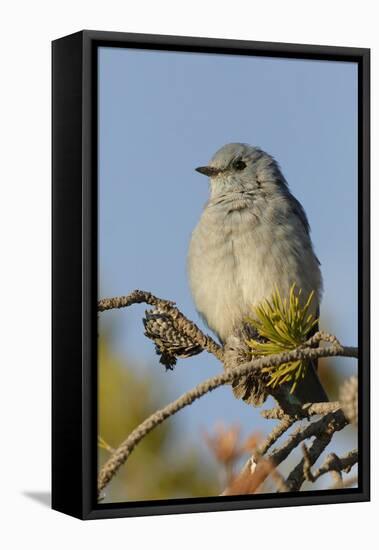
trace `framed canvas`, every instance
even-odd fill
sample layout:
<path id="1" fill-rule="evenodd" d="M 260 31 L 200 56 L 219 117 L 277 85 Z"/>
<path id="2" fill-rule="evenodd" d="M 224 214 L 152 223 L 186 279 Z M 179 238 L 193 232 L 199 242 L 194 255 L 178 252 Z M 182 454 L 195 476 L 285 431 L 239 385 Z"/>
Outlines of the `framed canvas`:
<path id="1" fill-rule="evenodd" d="M 369 59 L 368 49 L 84 31 L 53 41 L 53 296 L 52 507 L 81 519 L 365 501 L 369 500 L 370 461 L 369 370 Z"/>

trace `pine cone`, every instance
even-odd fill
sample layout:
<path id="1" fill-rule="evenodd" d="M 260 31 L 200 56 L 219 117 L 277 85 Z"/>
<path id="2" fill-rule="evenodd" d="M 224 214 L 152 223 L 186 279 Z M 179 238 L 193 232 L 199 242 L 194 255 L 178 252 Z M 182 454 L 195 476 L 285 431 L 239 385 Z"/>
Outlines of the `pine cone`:
<path id="1" fill-rule="evenodd" d="M 160 357 L 160 362 L 168 369 L 172 370 L 176 364 L 177 358 L 186 358 L 201 353 L 202 348 L 189 337 L 178 332 L 170 315 L 158 306 L 150 310 L 146 310 L 143 322 L 145 329 L 145 335 L 155 343 L 155 348 L 156 352 Z"/>
<path id="2" fill-rule="evenodd" d="M 356 376 L 352 376 L 347 380 L 345 381 L 340 390 L 339 398 L 341 405 L 343 411 L 346 417 L 351 424 L 356 425 L 358 420 L 358 380 Z"/>
<path id="3" fill-rule="evenodd" d="M 248 375 L 239 378 L 232 382 L 233 392 L 236 398 L 244 400 L 248 404 L 258 407 L 264 403 L 268 395 L 263 380 L 253 375 Z M 235 335 L 229 337 L 225 343 L 224 352 L 224 365 L 226 369 L 230 368 L 237 367 L 251 360 L 251 353 L 246 343 L 246 339 L 252 335 L 248 331 L 248 327 L 246 327 Z"/>

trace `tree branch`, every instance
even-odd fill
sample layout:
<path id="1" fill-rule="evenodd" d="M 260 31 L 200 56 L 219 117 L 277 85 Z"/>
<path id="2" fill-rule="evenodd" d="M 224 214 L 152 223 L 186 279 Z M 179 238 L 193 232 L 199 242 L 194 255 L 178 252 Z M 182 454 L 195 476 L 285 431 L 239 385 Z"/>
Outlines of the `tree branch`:
<path id="1" fill-rule="evenodd" d="M 358 463 L 358 450 L 354 449 L 342 457 L 338 457 L 336 454 L 332 453 L 327 456 L 324 463 L 314 472 L 313 477 L 314 482 L 320 477 L 328 472 L 334 471 L 343 472 L 349 473 L 351 469 L 354 465 Z"/>
<path id="2" fill-rule="evenodd" d="M 306 450 L 306 455 L 292 471 L 287 478 L 286 483 L 290 491 L 299 491 L 303 483 L 309 474 L 311 466 L 315 463 L 323 451 L 329 444 L 335 432 L 342 430 L 348 423 L 348 421 L 342 411 L 343 410 L 339 410 L 333 413 L 329 413 L 323 417 L 317 422 L 310 424 L 304 431 L 299 433 L 301 438 L 299 442 L 312 436 L 316 437 L 315 438 L 310 448 Z"/>
<path id="3" fill-rule="evenodd" d="M 244 486 L 246 486 L 246 482 L 255 474 L 258 463 L 261 461 L 263 456 L 269 449 L 291 426 L 297 419 L 288 415 L 284 415 L 279 423 L 266 438 L 254 451 L 252 455 L 247 461 L 231 485 L 227 487 L 221 494 L 220 496 L 224 496 L 234 494 L 238 494 L 233 491 L 239 490 Z M 284 493 L 287 489 L 285 481 L 279 473 L 271 465 L 270 468 L 260 468 L 261 472 L 258 472 L 258 478 L 261 480 L 259 484 L 265 480 L 265 473 L 272 476 L 277 485 L 278 489 Z M 258 488 L 255 479 L 255 483 L 248 485 Z"/>
<path id="4" fill-rule="evenodd" d="M 286 411 L 276 408 L 262 413 L 265 418 L 277 419 L 281 421 L 266 439 L 256 450 L 242 470 L 240 476 L 249 482 L 249 486 L 257 488 L 274 470 L 273 478 L 279 491 L 299 490 L 305 479 L 322 475 L 326 471 L 336 471 L 336 469 L 324 470 L 320 469 L 312 475 L 311 467 L 329 443 L 334 433 L 342 429 L 348 422 L 339 402 L 332 403 L 312 403 Z M 112 454 L 100 470 L 98 478 L 98 489 L 99 495 L 124 463 L 141 440 L 157 426 L 204 395 L 222 385 L 229 384 L 246 375 L 262 380 L 262 368 L 272 367 L 302 359 L 315 359 L 334 356 L 358 357 L 358 348 L 342 346 L 335 336 L 320 331 L 306 342 L 295 349 L 274 355 L 255 358 L 249 361 L 232 362 L 224 372 L 203 382 L 174 401 L 153 414 L 133 430 L 130 434 Z M 128 295 L 114 298 L 101 299 L 98 303 L 98 312 L 126 307 L 139 303 L 146 303 L 157 309 L 150 312 L 152 317 L 162 315 L 169 317 L 169 325 L 179 335 L 185 335 L 190 346 L 194 345 L 214 355 L 224 364 L 224 349 L 182 314 L 172 301 L 161 299 L 148 292 L 137 290 Z M 314 435 L 315 439 L 310 449 L 306 449 L 303 460 L 298 464 L 285 481 L 275 469 L 302 441 Z M 297 428 L 279 449 L 274 449 L 268 457 L 263 457 L 270 448 L 292 424 L 301 418 L 319 414 L 324 415 L 321 419 L 306 426 Z M 145 333 L 156 342 L 160 335 L 152 329 Z M 345 401 L 349 404 L 350 394 L 354 395 L 353 387 Z M 176 347 L 172 345 L 171 357 L 175 356 Z M 330 345 L 322 346 L 320 342 L 325 342 Z M 355 456 L 348 459 L 355 460 Z"/>
<path id="5" fill-rule="evenodd" d="M 98 487 L 99 492 L 103 490 L 121 466 L 125 462 L 136 445 L 153 429 L 165 420 L 207 393 L 223 385 L 228 384 L 241 376 L 254 373 L 258 376 L 262 368 L 269 366 L 275 366 L 298 359 L 325 357 L 336 355 L 336 350 L 331 346 L 323 348 L 312 348 L 300 347 L 291 351 L 265 357 L 257 358 L 239 367 L 228 370 L 200 384 L 171 403 L 150 416 L 132 432 L 129 436 L 118 448 L 101 469 L 99 474 Z M 346 354 L 345 349 L 341 347 L 341 351 Z M 289 454 L 293 447 L 288 450 Z M 300 441 L 305 438 L 299 438 Z"/>

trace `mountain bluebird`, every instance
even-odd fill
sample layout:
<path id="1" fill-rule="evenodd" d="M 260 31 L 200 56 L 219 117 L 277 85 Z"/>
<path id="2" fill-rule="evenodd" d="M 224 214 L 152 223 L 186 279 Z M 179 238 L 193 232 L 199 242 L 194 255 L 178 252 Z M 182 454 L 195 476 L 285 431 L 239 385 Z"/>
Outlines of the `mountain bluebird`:
<path id="1" fill-rule="evenodd" d="M 204 208 L 200 220 L 191 237 L 188 259 L 188 270 L 190 285 L 196 308 L 209 327 L 224 344 L 240 330 L 246 318 L 253 315 L 253 307 L 270 298 L 277 287 L 282 297 L 287 297 L 293 284 L 302 289 L 302 296 L 306 299 L 311 291 L 315 292 L 312 304 L 313 314 L 318 315 L 322 291 L 322 279 L 319 262 L 313 250 L 307 217 L 301 204 L 291 193 L 275 158 L 256 147 L 240 143 L 230 143 L 217 151 L 207 166 L 198 167 L 197 171 L 209 177 L 210 185 L 210 197 Z M 327 401 L 327 397 L 316 374 L 316 365 L 310 363 L 306 376 L 295 391 L 294 403 Z M 249 401 L 256 405 L 262 402 L 258 395 Z"/>

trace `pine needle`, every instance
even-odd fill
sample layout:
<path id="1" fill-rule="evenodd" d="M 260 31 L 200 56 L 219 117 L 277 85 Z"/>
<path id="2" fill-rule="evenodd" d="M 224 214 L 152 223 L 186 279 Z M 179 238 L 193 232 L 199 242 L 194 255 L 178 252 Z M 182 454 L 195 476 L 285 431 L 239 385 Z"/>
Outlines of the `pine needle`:
<path id="1" fill-rule="evenodd" d="M 277 287 L 270 299 L 265 300 L 254 308 L 254 318 L 248 318 L 247 321 L 265 341 L 261 342 L 253 339 L 248 340 L 247 344 L 251 350 L 252 357 L 260 357 L 290 351 L 302 344 L 308 339 L 312 330 L 318 324 L 318 319 L 309 312 L 314 296 L 313 290 L 309 295 L 303 306 L 300 301 L 301 289 L 297 290 L 295 283 L 291 286 L 288 298 L 282 298 Z M 277 366 L 273 366 L 262 369 L 269 377 L 268 386 L 276 387 L 284 383 L 291 383 L 290 393 L 294 392 L 298 383 L 305 376 L 308 364 L 307 360 L 298 360 Z"/>

